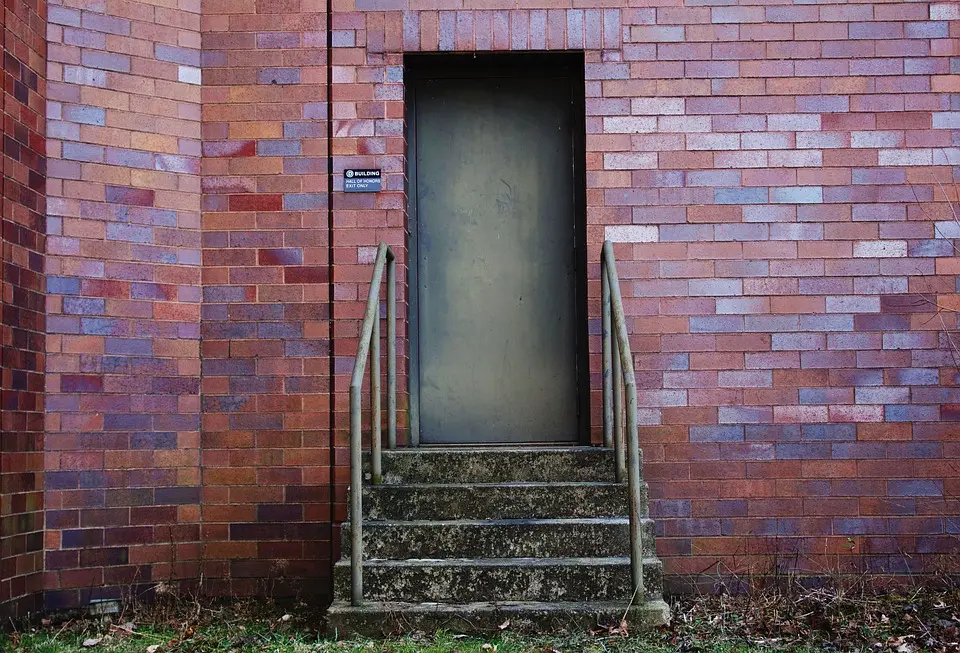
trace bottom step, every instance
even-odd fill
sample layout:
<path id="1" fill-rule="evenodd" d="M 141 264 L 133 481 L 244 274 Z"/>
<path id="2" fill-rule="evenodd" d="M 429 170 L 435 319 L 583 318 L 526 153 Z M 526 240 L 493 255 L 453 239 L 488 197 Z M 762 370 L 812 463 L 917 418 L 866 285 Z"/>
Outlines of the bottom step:
<path id="1" fill-rule="evenodd" d="M 415 631 L 434 632 L 442 629 L 450 632 L 474 634 L 488 632 L 499 632 L 503 629 L 522 632 L 553 632 L 617 626 L 625 615 L 626 601 L 596 602 L 514 602 L 453 604 L 431 603 L 367 602 L 356 608 L 344 601 L 336 601 L 330 607 L 327 614 L 328 634 L 341 638 L 356 636 L 379 637 L 411 633 Z M 631 629 L 638 630 L 667 624 L 670 619 L 669 606 L 661 599 L 630 607 L 626 618 Z"/>

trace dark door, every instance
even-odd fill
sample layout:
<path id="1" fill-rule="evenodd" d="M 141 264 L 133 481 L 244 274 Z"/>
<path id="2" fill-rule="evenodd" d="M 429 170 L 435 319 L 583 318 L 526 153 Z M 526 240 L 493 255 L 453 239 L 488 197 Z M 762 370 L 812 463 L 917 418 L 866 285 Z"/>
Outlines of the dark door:
<path id="1" fill-rule="evenodd" d="M 424 78 L 416 81 L 414 112 L 416 239 L 416 329 L 418 343 L 419 423 L 422 443 L 576 442 L 579 438 L 576 194 L 574 118 L 569 77 L 507 75 Z"/>

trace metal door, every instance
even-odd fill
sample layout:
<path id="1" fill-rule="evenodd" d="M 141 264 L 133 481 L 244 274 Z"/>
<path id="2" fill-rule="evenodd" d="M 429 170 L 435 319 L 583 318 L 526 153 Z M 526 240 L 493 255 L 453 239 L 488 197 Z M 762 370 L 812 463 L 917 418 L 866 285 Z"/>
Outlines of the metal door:
<path id="1" fill-rule="evenodd" d="M 578 359 L 574 119 L 569 78 L 499 76 L 420 79 L 416 81 L 412 154 L 416 157 L 414 182 L 416 220 L 415 321 L 418 355 L 418 398 L 420 436 L 423 443 L 486 443 L 573 442 L 578 440 Z"/>

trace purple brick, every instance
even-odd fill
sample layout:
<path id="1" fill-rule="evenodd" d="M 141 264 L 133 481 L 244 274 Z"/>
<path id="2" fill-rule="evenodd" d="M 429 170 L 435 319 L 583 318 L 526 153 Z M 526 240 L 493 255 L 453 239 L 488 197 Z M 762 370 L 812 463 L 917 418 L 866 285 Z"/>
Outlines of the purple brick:
<path id="1" fill-rule="evenodd" d="M 790 315 L 747 315 L 745 318 L 745 331 L 754 332 L 764 332 L 775 333 L 794 332 L 799 330 L 800 326 L 798 316 Z"/>
<path id="2" fill-rule="evenodd" d="M 79 105 L 67 105 L 63 107 L 63 120 L 70 122 L 101 126 L 105 126 L 105 109 L 100 107 L 85 106 Z"/>
<path id="3" fill-rule="evenodd" d="M 849 403 L 849 397 L 844 395 L 849 395 L 849 390 L 844 388 L 799 388 L 799 401 L 801 405 L 826 405 L 844 403 Z"/>
<path id="4" fill-rule="evenodd" d="M 690 429 L 690 442 L 742 442 L 744 439 L 744 426 L 692 426 Z"/>
<path id="5" fill-rule="evenodd" d="M 895 459 L 934 459 L 943 457 L 943 444 L 935 442 L 892 442 L 888 444 L 888 457 Z"/>
<path id="6" fill-rule="evenodd" d="M 791 443 L 778 443 L 776 446 L 776 459 L 781 460 L 806 459 L 830 459 L 830 443 Z"/>
<path id="7" fill-rule="evenodd" d="M 763 223 L 752 223 L 730 224 L 723 223 L 715 226 L 715 240 L 719 242 L 749 242 L 767 240 L 769 237 L 769 228 L 767 224 Z"/>
<path id="8" fill-rule="evenodd" d="M 691 500 L 672 500 L 660 499 L 651 502 L 651 516 L 657 519 L 672 518 L 689 518 L 691 515 Z"/>
<path id="9" fill-rule="evenodd" d="M 77 315 L 102 315 L 105 311 L 105 300 L 100 298 L 65 297 L 63 301 L 63 313 Z"/>
<path id="10" fill-rule="evenodd" d="M 834 518 L 833 523 L 834 535 L 856 535 L 881 534 L 887 532 L 886 524 L 886 520 L 879 518 Z"/>
<path id="11" fill-rule="evenodd" d="M 734 316 L 695 316 L 690 318 L 690 330 L 694 333 L 735 333 L 744 331 L 744 318 L 741 316 Z"/>
<path id="12" fill-rule="evenodd" d="M 286 122 L 283 126 L 283 137 L 287 139 L 296 138 L 326 138 L 326 126 L 318 122 Z M 204 143 L 205 148 L 208 143 Z M 251 155 L 255 152 L 251 152 Z"/>
<path id="13" fill-rule="evenodd" d="M 801 440 L 801 429 L 799 424 L 765 424 L 761 425 L 745 425 L 745 436 L 747 441 L 782 442 L 795 442 Z"/>
<path id="14" fill-rule="evenodd" d="M 806 330 L 812 330 L 841 332 L 854 330 L 854 316 L 848 315 L 837 314 L 835 315 L 800 315 L 800 328 Z"/>
<path id="15" fill-rule="evenodd" d="M 279 84 L 283 85 L 292 84 L 298 84 L 300 81 L 300 68 L 266 68 L 259 71 L 257 77 L 259 84 Z"/>
<path id="16" fill-rule="evenodd" d="M 689 294 L 692 296 L 709 296 L 713 297 L 728 296 L 739 296 L 743 294 L 742 281 L 737 279 L 691 279 L 689 282 Z"/>
<path id="17" fill-rule="evenodd" d="M 718 387 L 724 387 L 747 388 L 767 388 L 772 387 L 772 371 L 768 370 L 753 370 L 749 371 L 720 371 L 718 377 Z"/>
<path id="18" fill-rule="evenodd" d="M 669 536 L 689 537 L 692 536 L 721 536 L 720 519 L 679 519 L 666 521 L 665 527 Z"/>
<path id="19" fill-rule="evenodd" d="M 855 390 L 856 404 L 903 404 L 909 402 L 910 398 L 910 389 L 906 387 L 871 387 L 867 388 L 858 388 Z"/>
<path id="20" fill-rule="evenodd" d="M 168 45 L 158 43 L 155 46 L 155 55 L 158 60 L 163 61 L 182 64 L 197 67 L 201 65 L 200 50 Z"/>
<path id="21" fill-rule="evenodd" d="M 300 193 L 298 194 L 284 194 L 283 199 L 283 208 L 288 211 L 305 210 L 319 210 L 327 208 L 327 193 Z"/>
<path id="22" fill-rule="evenodd" d="M 82 63 L 84 67 L 106 70 L 116 72 L 130 72 L 130 57 L 125 55 L 116 54 L 91 50 L 83 50 L 81 57 Z"/>
<path id="23" fill-rule="evenodd" d="M 51 294 L 66 295 L 76 295 L 80 294 L 80 279 L 75 277 L 47 276 L 46 283 L 47 292 Z"/>
<path id="24" fill-rule="evenodd" d="M 107 337 L 104 343 L 105 352 L 109 354 L 120 355 L 153 355 L 153 340 L 142 338 L 117 338 Z"/>
<path id="25" fill-rule="evenodd" d="M 829 441 L 856 440 L 856 424 L 806 424 L 801 427 L 801 436 L 803 440 L 814 441 Z"/>
<path id="26" fill-rule="evenodd" d="M 104 162 L 104 157 L 105 151 L 103 147 L 79 143 L 67 142 L 62 142 L 62 155 L 64 159 L 78 161 L 100 163 Z"/>
<path id="27" fill-rule="evenodd" d="M 910 329 L 910 320 L 908 315 L 901 315 L 879 314 L 877 315 L 865 314 L 854 315 L 854 326 L 856 331 L 905 331 Z"/>
<path id="28" fill-rule="evenodd" d="M 943 496 L 943 481 L 937 480 L 887 480 L 888 492 L 890 496 L 925 496 L 938 497 Z"/>
<path id="29" fill-rule="evenodd" d="M 664 225 L 659 228 L 659 240 L 662 242 L 687 242 L 712 241 L 714 229 L 712 225 L 706 225 L 695 224 L 691 225 Z"/>
<path id="30" fill-rule="evenodd" d="M 902 368 L 888 371 L 890 382 L 897 385 L 937 385 L 940 381 L 939 373 L 938 369 L 932 368 Z"/>
<path id="31" fill-rule="evenodd" d="M 142 243 L 154 243 L 154 232 L 152 228 L 116 223 L 108 223 L 106 226 L 106 234 L 107 240 Z"/>
<path id="32" fill-rule="evenodd" d="M 833 458 L 839 460 L 872 460 L 887 458 L 887 446 L 885 442 L 840 442 L 833 445 Z"/>
<path id="33" fill-rule="evenodd" d="M 754 187 L 752 188 L 716 188 L 714 196 L 714 200 L 716 204 L 765 204 L 768 200 L 768 189 L 764 187 Z"/>
<path id="34" fill-rule="evenodd" d="M 743 460 L 754 461 L 773 460 L 775 457 L 775 445 L 771 443 L 757 443 L 738 442 L 734 443 L 721 443 L 721 460 Z"/>
<path id="35" fill-rule="evenodd" d="M 722 522 L 722 535 L 728 536 L 741 535 L 747 535 L 755 537 L 762 536 L 774 536 L 777 532 L 777 519 L 755 519 L 737 519 L 739 520 L 725 519 Z"/>
<path id="36" fill-rule="evenodd" d="M 149 152 L 109 147 L 106 151 L 106 163 L 113 165 L 118 165 L 128 167 L 151 170 L 155 168 L 156 162 L 156 154 Z"/>
<path id="37" fill-rule="evenodd" d="M 296 48 L 300 46 L 300 34 L 297 32 L 268 32 L 257 34 L 257 49 L 279 49 Z M 191 64 L 195 66 L 200 64 Z"/>
<path id="38" fill-rule="evenodd" d="M 718 420 L 720 424 L 762 424 L 772 422 L 772 407 L 731 407 L 721 406 L 718 410 L 719 415 Z"/>
<path id="39" fill-rule="evenodd" d="M 104 318 L 85 317 L 81 319 L 79 332 L 85 335 L 124 335 L 129 333 L 129 327 L 126 321 L 118 319 Z"/>
<path id="40" fill-rule="evenodd" d="M 940 407 L 935 405 L 890 405 L 884 407 L 884 416 L 886 421 L 891 422 L 909 422 L 938 421 L 940 418 Z"/>

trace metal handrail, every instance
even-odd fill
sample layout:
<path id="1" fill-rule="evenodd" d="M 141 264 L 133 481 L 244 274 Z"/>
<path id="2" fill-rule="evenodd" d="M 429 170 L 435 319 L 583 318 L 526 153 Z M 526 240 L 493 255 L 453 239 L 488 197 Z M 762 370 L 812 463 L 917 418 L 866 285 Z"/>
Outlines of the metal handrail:
<path id="1" fill-rule="evenodd" d="M 380 285 L 386 267 L 387 305 L 388 449 L 395 449 L 397 444 L 396 429 L 396 286 L 395 257 L 390 247 L 381 241 L 378 248 L 360 336 L 359 346 L 352 373 L 350 388 L 350 463 L 351 467 L 350 494 L 351 555 L 351 604 L 359 607 L 363 601 L 362 568 L 362 430 L 361 395 L 363 378 L 368 356 L 371 352 L 371 452 L 372 484 L 380 484 L 382 477 L 382 426 L 380 376 Z"/>
<path id="2" fill-rule="evenodd" d="M 634 366 L 612 243 L 604 241 L 601 258 L 602 296 L 602 333 L 603 428 L 604 446 L 614 447 L 616 480 L 620 482 L 627 476 L 629 505 L 632 584 L 635 596 L 644 594 L 643 565 L 643 549 L 641 525 L 641 484 L 637 408 L 638 399 Z M 626 400 L 626 434 L 623 423 L 623 394 Z M 624 435 L 626 435 L 626 457 L 624 450 Z"/>

